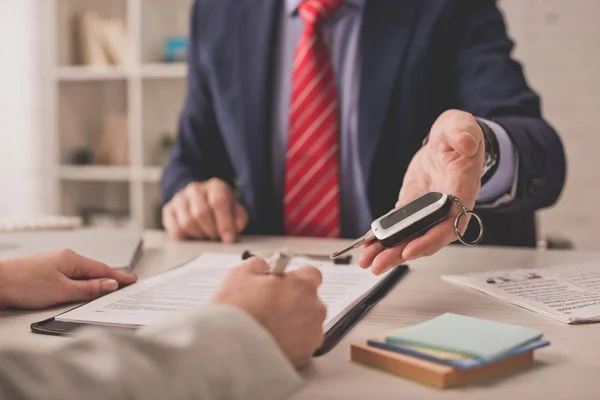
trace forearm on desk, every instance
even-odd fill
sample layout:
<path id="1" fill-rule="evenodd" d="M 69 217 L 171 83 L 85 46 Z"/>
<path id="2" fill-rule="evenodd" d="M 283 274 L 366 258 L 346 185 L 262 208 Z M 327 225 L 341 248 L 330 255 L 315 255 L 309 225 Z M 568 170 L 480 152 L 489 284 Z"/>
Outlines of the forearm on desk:
<path id="1" fill-rule="evenodd" d="M 229 306 L 211 305 L 195 313 L 179 316 L 152 327 L 142 329 L 138 335 L 127 333 L 91 330 L 66 346 L 49 354 L 43 354 L 33 351 L 7 351 L 0 353 L 0 398 L 23 399 L 51 398 L 72 399 L 187 399 L 284 399 L 301 387 L 301 378 L 285 357 L 269 333 L 247 314 Z"/>

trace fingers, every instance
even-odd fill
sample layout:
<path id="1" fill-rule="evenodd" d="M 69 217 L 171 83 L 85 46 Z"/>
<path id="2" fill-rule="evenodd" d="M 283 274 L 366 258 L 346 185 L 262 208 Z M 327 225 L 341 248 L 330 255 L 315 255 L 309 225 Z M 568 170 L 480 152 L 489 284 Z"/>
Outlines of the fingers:
<path id="1" fill-rule="evenodd" d="M 200 185 L 189 185 L 185 190 L 185 194 L 189 202 L 189 208 L 191 223 L 199 228 L 201 235 L 195 236 L 199 238 L 206 237 L 215 240 L 219 238 L 219 236 L 216 223 L 208 201 L 208 194 L 206 189 Z"/>
<path id="2" fill-rule="evenodd" d="M 374 242 L 364 246 L 361 254 L 359 260 L 359 265 L 364 269 L 369 268 L 372 264 L 376 256 L 386 249 L 378 242 Z"/>
<path id="3" fill-rule="evenodd" d="M 456 240 L 456 235 L 454 231 L 454 219 L 447 219 L 447 220 L 432 228 L 422 236 L 411 241 L 407 244 L 401 256 L 407 261 L 416 259 L 422 257 L 433 255 L 444 247 Z"/>
<path id="4" fill-rule="evenodd" d="M 204 239 L 205 238 L 218 238 L 214 221 L 206 199 L 206 192 L 201 184 L 190 184 L 182 191 L 175 196 L 174 201 L 176 208 L 176 217 L 180 227 L 186 233 L 188 237 Z"/>
<path id="5" fill-rule="evenodd" d="M 371 269 L 372 273 L 376 275 L 380 275 L 386 272 L 392 268 L 397 266 L 405 262 L 406 260 L 403 255 L 403 252 L 406 246 L 409 242 L 405 243 L 402 243 L 393 248 L 387 249 L 377 255 L 373 261 L 371 265 Z"/>
<path id="6" fill-rule="evenodd" d="M 208 204 L 216 222 L 216 231 L 218 231 L 218 235 L 224 242 L 231 243 L 235 241 L 238 233 L 234 213 L 238 210 L 234 207 L 236 202 L 232 189 L 225 183 L 218 180 L 213 180 L 209 182 L 210 186 L 207 191 Z"/>
<path id="7" fill-rule="evenodd" d="M 240 204 L 236 201 L 235 208 L 235 220 L 237 231 L 238 234 L 242 232 L 246 227 L 247 226 L 249 221 L 249 217 L 247 212 L 245 208 Z"/>
<path id="8" fill-rule="evenodd" d="M 73 279 L 84 279 L 109 278 L 117 282 L 118 285 L 129 285 L 137 281 L 137 276 L 134 274 L 120 272 L 100 262 L 84 257 L 69 250 L 62 250 L 58 256 L 61 257 L 60 270 L 66 277 Z"/>
<path id="9" fill-rule="evenodd" d="M 205 182 L 197 182 L 191 183 L 183 190 L 178 193 L 163 209 L 163 223 L 167 231 L 176 239 L 182 239 L 186 237 L 220 239 L 228 243 L 233 242 L 241 231 L 245 228 L 249 220 L 248 214 L 242 205 L 237 202 L 233 191 L 227 183 L 217 178 L 213 178 Z"/>
<path id="10" fill-rule="evenodd" d="M 163 207 L 162 212 L 162 218 L 163 224 L 166 230 L 170 236 L 177 240 L 181 240 L 185 239 L 186 235 L 184 231 L 180 228 L 175 215 L 174 208 L 170 202 Z"/>
<path id="11" fill-rule="evenodd" d="M 179 193 L 173 198 L 172 202 L 173 212 L 177 225 L 183 232 L 185 237 L 201 237 L 202 233 L 201 229 L 197 226 L 195 222 L 192 218 L 190 212 L 188 199 L 186 197 L 183 193 Z"/>
<path id="12" fill-rule="evenodd" d="M 242 263 L 240 267 L 243 271 L 258 275 L 263 275 L 269 272 L 270 268 L 267 262 L 263 258 L 254 256 L 250 258 Z"/>
<path id="13" fill-rule="evenodd" d="M 118 289 L 119 283 L 113 279 L 100 278 L 102 279 L 82 280 L 69 280 L 66 284 L 68 298 L 64 301 L 69 302 L 73 302 L 90 301 L 107 294 L 113 292 Z"/>
<path id="14" fill-rule="evenodd" d="M 393 248 L 387 249 L 378 242 L 374 242 L 365 247 L 359 259 L 359 265 L 363 268 L 367 268 L 371 267 L 372 274 L 379 275 L 388 271 L 389 269 L 401 264 L 406 260 L 403 257 L 403 251 L 406 245 L 404 242 Z"/>
<path id="15" fill-rule="evenodd" d="M 474 156 L 479 150 L 483 141 L 483 134 L 476 120 L 471 114 L 457 110 L 449 110 L 440 116 L 432 128 L 432 132 L 439 130 L 440 139 L 460 154 L 467 157 Z"/>
<path id="16" fill-rule="evenodd" d="M 316 290 L 320 286 L 322 282 L 322 275 L 321 271 L 316 268 L 309 266 L 304 266 L 288 273 L 287 275 L 294 278 L 298 278 L 307 283 Z"/>
<path id="17" fill-rule="evenodd" d="M 443 139 L 445 140 L 447 144 L 460 154 L 467 157 L 472 157 L 477 153 L 480 144 L 474 134 L 470 133 L 469 131 L 459 130 L 453 130 L 449 129 L 443 131 L 442 134 Z"/>

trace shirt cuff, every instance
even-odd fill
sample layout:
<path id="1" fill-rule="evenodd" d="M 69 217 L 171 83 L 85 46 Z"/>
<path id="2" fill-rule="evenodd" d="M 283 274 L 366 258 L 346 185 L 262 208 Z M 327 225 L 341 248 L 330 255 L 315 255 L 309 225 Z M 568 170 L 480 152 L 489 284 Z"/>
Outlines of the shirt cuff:
<path id="1" fill-rule="evenodd" d="M 517 179 L 518 170 L 516 149 L 504 128 L 495 122 L 483 119 L 478 119 L 490 127 L 496 136 L 499 148 L 499 156 L 497 169 L 490 179 L 481 187 L 477 203 L 490 203 L 509 192 Z"/>

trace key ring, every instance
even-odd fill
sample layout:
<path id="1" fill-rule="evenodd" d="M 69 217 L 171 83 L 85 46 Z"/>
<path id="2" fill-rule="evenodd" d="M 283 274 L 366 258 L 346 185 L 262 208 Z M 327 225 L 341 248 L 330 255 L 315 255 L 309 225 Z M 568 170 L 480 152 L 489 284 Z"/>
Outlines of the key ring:
<path id="1" fill-rule="evenodd" d="M 455 195 L 448 195 L 449 198 L 459 204 L 463 210 L 456 218 L 454 222 L 454 228 L 455 232 L 460 243 L 467 246 L 474 246 L 478 244 L 482 241 L 484 233 L 484 225 L 482 220 L 478 214 L 473 211 L 468 209 L 464 203 Z M 460 233 L 459 227 L 460 219 L 465 216 L 469 216 L 469 215 L 473 216 L 479 224 L 479 233 L 477 237 L 474 241 L 467 242 Z"/>

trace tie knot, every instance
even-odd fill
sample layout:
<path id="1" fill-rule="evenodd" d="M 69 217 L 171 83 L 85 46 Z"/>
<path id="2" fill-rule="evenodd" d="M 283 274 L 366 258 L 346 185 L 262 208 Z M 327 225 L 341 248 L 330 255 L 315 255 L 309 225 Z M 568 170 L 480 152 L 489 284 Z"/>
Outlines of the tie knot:
<path id="1" fill-rule="evenodd" d="M 344 0 L 304 0 L 299 7 L 299 14 L 307 25 L 309 24 L 313 25 L 318 24 L 326 20 L 343 6 Z"/>

